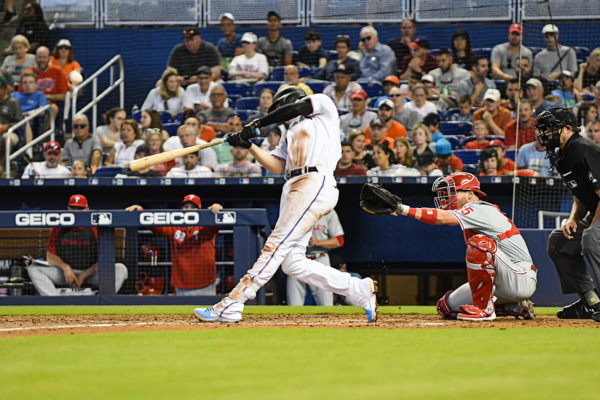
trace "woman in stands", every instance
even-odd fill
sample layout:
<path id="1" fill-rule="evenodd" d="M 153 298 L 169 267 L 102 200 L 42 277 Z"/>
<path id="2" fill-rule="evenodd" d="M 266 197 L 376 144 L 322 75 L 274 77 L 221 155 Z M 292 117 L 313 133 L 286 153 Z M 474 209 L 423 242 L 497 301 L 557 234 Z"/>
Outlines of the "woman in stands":
<path id="1" fill-rule="evenodd" d="M 102 145 L 102 152 L 109 154 L 116 142 L 120 142 L 120 135 L 121 127 L 126 118 L 126 111 L 120 108 L 116 107 L 107 111 L 103 116 L 105 124 L 97 127 L 94 133 Z"/>
<path id="2" fill-rule="evenodd" d="M 259 98 L 258 112 L 255 114 L 249 116 L 246 123 L 249 123 L 253 121 L 266 115 L 273 102 L 273 98 L 274 94 L 272 90 L 268 88 L 264 88 L 260 93 Z M 267 130 L 268 126 L 260 128 L 262 135 L 266 135 Z"/>
<path id="3" fill-rule="evenodd" d="M 367 170 L 375 167 L 376 165 L 373 159 L 372 155 L 372 151 L 366 149 L 366 135 L 363 131 L 359 130 L 354 130 L 349 134 L 348 140 L 350 143 L 355 154 L 353 161 L 356 165 L 360 166 Z"/>
<path id="4" fill-rule="evenodd" d="M 470 35 L 467 30 L 461 29 L 457 29 L 454 33 L 451 40 L 451 51 L 453 56 L 453 60 L 454 64 L 469 71 L 470 71 L 473 64 L 473 55 L 471 45 Z"/>
<path id="5" fill-rule="evenodd" d="M 593 50 L 590 54 L 586 62 L 579 65 L 579 69 L 574 83 L 576 88 L 583 93 L 588 93 L 593 94 L 593 88 L 600 79 L 600 47 Z"/>
<path id="6" fill-rule="evenodd" d="M 169 67 L 163 73 L 157 88 L 153 88 L 149 93 L 142 106 L 142 110 L 149 109 L 153 109 L 157 111 L 167 111 L 174 116 L 180 113 L 185 109 L 183 104 L 185 92 L 183 88 L 182 89 L 177 78 L 177 72 Z"/>
<path id="7" fill-rule="evenodd" d="M 413 153 L 412 148 L 407 138 L 401 137 L 397 137 L 394 142 L 394 153 L 397 159 L 397 163 L 411 168 L 415 167 L 416 162 Z"/>
<path id="8" fill-rule="evenodd" d="M 116 142 L 107 159 L 104 165 L 111 166 L 127 166 L 134 158 L 137 147 L 145 143 L 141 138 L 141 137 L 137 122 L 133 120 L 125 120 L 121 127 L 120 142 Z"/>
<path id="9" fill-rule="evenodd" d="M 15 90 L 19 85 L 20 76 L 25 69 L 36 65 L 34 54 L 28 54 L 30 44 L 27 38 L 22 35 L 15 35 L 11 40 L 10 49 L 12 50 L 13 54 L 6 57 L 2 63 L 1 70 L 3 75 L 6 79 L 11 92 Z"/>
<path id="10" fill-rule="evenodd" d="M 145 144 L 148 146 L 150 154 L 148 155 L 153 155 L 158 154 L 164 151 L 163 147 L 164 139 L 161 134 L 161 130 L 154 128 L 149 128 L 145 137 Z M 171 160 L 170 162 L 153 165 L 150 169 L 159 172 L 164 176 L 170 169 L 176 165 L 176 160 Z"/>
<path id="11" fill-rule="evenodd" d="M 68 39 L 61 39 L 54 48 L 50 60 L 50 64 L 60 67 L 63 71 L 68 81 L 72 86 L 76 86 L 78 84 L 76 80 L 71 79 L 71 73 L 74 71 L 80 75 L 82 71 L 81 65 L 74 59 L 74 52 L 71 43 Z"/>
<path id="12" fill-rule="evenodd" d="M 396 163 L 396 159 L 393 150 L 389 148 L 387 142 L 383 142 L 374 146 L 373 151 L 373 158 L 377 167 L 369 169 L 366 173 L 367 176 L 386 176 L 390 177 L 405 176 L 420 176 L 420 172 L 416 169 L 407 167 Z"/>
<path id="13" fill-rule="evenodd" d="M 170 136 L 163 126 L 159 113 L 155 110 L 151 109 L 144 109 L 141 114 L 140 121 L 140 129 L 142 138 L 146 138 L 148 133 L 149 129 L 158 129 L 161 133 L 163 139 L 165 140 L 169 138 Z"/>
<path id="14" fill-rule="evenodd" d="M 583 102 L 580 106 L 577 113 L 577 122 L 579 122 L 581 126 L 586 126 L 592 121 L 598 118 L 598 108 L 594 103 L 590 102 Z"/>
<path id="15" fill-rule="evenodd" d="M 71 166 L 71 173 L 73 178 L 79 179 L 83 179 L 88 178 L 88 171 L 86 167 L 85 162 L 82 160 L 74 160 Z"/>
<path id="16" fill-rule="evenodd" d="M 435 160 L 435 155 L 428 145 L 432 142 L 430 130 L 423 124 L 421 123 L 414 126 L 411 132 L 411 137 L 413 144 L 412 150 L 416 161 L 415 167 L 420 167 L 426 164 L 424 160 Z"/>

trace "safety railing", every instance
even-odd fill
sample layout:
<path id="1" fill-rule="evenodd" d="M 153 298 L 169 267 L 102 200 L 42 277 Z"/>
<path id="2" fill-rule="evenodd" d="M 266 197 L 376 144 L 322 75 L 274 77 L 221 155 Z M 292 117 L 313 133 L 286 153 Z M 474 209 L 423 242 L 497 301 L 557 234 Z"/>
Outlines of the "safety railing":
<path id="1" fill-rule="evenodd" d="M 556 229 L 560 228 L 561 224 L 561 219 L 567 217 L 571 214 L 567 212 L 558 212 L 539 210 L 538 213 L 538 229 L 544 229 L 544 221 L 545 217 L 551 217 L 555 218 L 555 229 Z"/>
<path id="2" fill-rule="evenodd" d="M 124 65 L 121 55 L 116 55 L 109 61 L 88 78 L 79 85 L 73 89 L 70 95 L 69 101 L 65 101 L 65 115 L 68 116 L 70 111 L 74 117 L 77 113 L 85 113 L 91 109 L 92 111 L 92 123 L 91 127 L 95 130 L 97 123 L 97 104 L 105 97 L 118 87 L 119 89 L 119 106 L 124 109 L 124 97 L 125 93 L 124 82 L 125 80 Z M 80 109 L 77 108 L 77 100 L 81 91 L 90 84 L 92 85 L 91 101 Z M 107 69 L 110 73 L 109 80 L 109 85 L 102 93 L 98 94 L 98 79 Z M 119 77 L 115 81 L 115 68 L 117 65 L 119 69 Z"/>
<path id="3" fill-rule="evenodd" d="M 22 127 L 26 126 L 26 124 L 48 112 L 50 113 L 50 128 L 40 135 L 11 154 L 11 141 L 6 139 L 5 156 L 5 175 L 7 179 L 10 178 L 11 171 L 10 170 L 11 162 L 29 149 L 49 136 L 51 136 L 51 140 L 54 140 L 55 126 L 55 119 L 54 113 L 50 105 L 45 106 L 40 108 L 35 112 L 11 127 L 7 132 L 7 138 L 10 138 L 12 134 Z"/>

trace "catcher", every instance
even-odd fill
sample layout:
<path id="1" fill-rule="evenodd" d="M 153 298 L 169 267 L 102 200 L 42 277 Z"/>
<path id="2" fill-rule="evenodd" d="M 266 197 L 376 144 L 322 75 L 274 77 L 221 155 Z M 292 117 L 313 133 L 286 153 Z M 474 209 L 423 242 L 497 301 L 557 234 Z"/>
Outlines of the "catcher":
<path id="1" fill-rule="evenodd" d="M 458 319 L 468 321 L 486 321 L 493 320 L 498 316 L 512 316 L 530 319 L 534 317 L 533 304 L 529 299 L 536 289 L 537 271 L 533 263 L 527 247 L 519 231 L 510 219 L 505 216 L 496 205 L 480 200 L 486 194 L 481 191 L 478 179 L 470 173 L 457 172 L 445 177 L 440 177 L 434 182 L 432 190 L 435 194 L 435 203 L 437 208 L 413 208 L 403 204 L 401 199 L 380 186 L 368 183 L 363 186 L 361 192 L 361 207 L 371 213 L 381 215 L 404 215 L 432 225 L 459 225 L 463 231 L 467 246 L 466 259 L 468 282 L 456 289 L 448 292 L 437 301 L 437 312 L 445 319 Z"/>

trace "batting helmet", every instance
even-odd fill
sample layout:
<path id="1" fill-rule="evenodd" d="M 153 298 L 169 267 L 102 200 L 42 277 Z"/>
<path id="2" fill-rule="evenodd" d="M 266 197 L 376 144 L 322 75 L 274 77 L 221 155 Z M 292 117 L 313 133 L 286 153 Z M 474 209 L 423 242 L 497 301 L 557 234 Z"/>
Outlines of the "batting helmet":
<path id="1" fill-rule="evenodd" d="M 278 91 L 273 98 L 273 102 L 268 111 L 269 113 L 284 105 L 288 104 L 293 103 L 297 100 L 307 96 L 303 89 L 297 86 L 290 85 Z"/>
<path id="2" fill-rule="evenodd" d="M 536 133 L 536 137 L 539 143 L 548 151 L 554 151 L 556 147 L 560 147 L 560 136 L 562 128 L 569 125 L 573 130 L 578 131 L 576 118 L 572 112 L 565 108 L 553 108 L 548 111 L 544 111 L 537 117 L 535 125 Z"/>
<path id="3" fill-rule="evenodd" d="M 476 177 L 472 174 L 464 172 L 457 172 L 445 177 L 440 177 L 433 183 L 432 190 L 436 195 L 434 201 L 437 208 L 442 209 L 458 209 L 456 195 L 458 191 L 473 191 L 481 197 L 486 196 L 486 194 L 480 190 L 480 183 Z"/>

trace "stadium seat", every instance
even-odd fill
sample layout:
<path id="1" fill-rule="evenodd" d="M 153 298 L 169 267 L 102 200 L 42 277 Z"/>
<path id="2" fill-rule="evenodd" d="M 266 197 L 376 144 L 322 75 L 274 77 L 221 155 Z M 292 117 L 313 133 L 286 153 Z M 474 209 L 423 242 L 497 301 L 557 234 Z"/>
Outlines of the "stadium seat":
<path id="1" fill-rule="evenodd" d="M 309 67 L 301 66 L 298 67 L 299 71 L 299 74 L 300 78 L 308 77 L 312 76 L 313 72 L 313 69 Z"/>
<path id="2" fill-rule="evenodd" d="M 582 96 L 582 100 L 588 102 L 593 102 L 595 100 L 595 96 L 593 94 L 587 93 L 582 93 L 581 96 Z"/>
<path id="3" fill-rule="evenodd" d="M 245 123 L 248 119 L 249 116 L 254 114 L 258 112 L 257 111 L 256 109 L 252 110 L 246 109 L 237 109 L 236 111 L 237 113 L 240 117 L 243 123 Z"/>
<path id="4" fill-rule="evenodd" d="M 255 110 L 258 108 L 259 102 L 259 97 L 255 97 L 253 96 L 251 97 L 243 97 L 237 100 L 236 103 L 236 108 L 246 110 Z"/>
<path id="5" fill-rule="evenodd" d="M 542 50 L 544 48 L 539 47 L 529 46 L 527 47 L 532 51 L 533 55 L 534 56 Z"/>
<path id="6" fill-rule="evenodd" d="M 514 161 L 515 161 L 515 151 L 514 149 L 512 150 L 506 150 L 505 154 L 505 158 L 506 157 Z"/>
<path id="7" fill-rule="evenodd" d="M 323 80 L 311 79 L 310 80 L 306 80 L 304 83 L 310 87 L 313 91 L 315 93 L 322 93 L 325 87 L 331 83 L 331 82 Z"/>
<path id="8" fill-rule="evenodd" d="M 429 55 L 430 54 L 433 56 L 437 56 L 438 52 L 439 54 L 440 49 L 436 49 L 438 48 L 434 49 L 430 49 L 429 51 Z"/>
<path id="9" fill-rule="evenodd" d="M 454 121 L 441 121 L 440 126 L 440 130 L 444 135 L 448 135 L 461 136 L 471 135 L 472 131 L 472 123 L 468 122 Z"/>
<path id="10" fill-rule="evenodd" d="M 164 124 L 168 123 L 173 122 L 173 116 L 167 111 L 159 111 L 160 119 L 161 117 L 161 122 Z"/>
<path id="11" fill-rule="evenodd" d="M 460 158 L 463 162 L 463 164 L 476 164 L 478 163 L 480 158 L 479 157 L 480 150 L 472 150 L 460 149 L 453 152 L 455 153 L 453 154 Z"/>
<path id="12" fill-rule="evenodd" d="M 137 110 L 132 114 L 131 119 L 132 119 L 139 123 L 141 122 L 141 118 L 142 110 Z"/>
<path id="13" fill-rule="evenodd" d="M 497 89 L 502 92 L 504 91 L 506 83 L 504 80 L 495 80 L 496 89 Z"/>
<path id="14" fill-rule="evenodd" d="M 479 168 L 477 164 L 464 164 L 463 162 L 463 171 L 466 172 L 476 175 L 478 175 L 480 171 L 479 172 Z"/>
<path id="15" fill-rule="evenodd" d="M 178 122 L 172 122 L 168 123 L 164 123 L 163 125 L 164 129 L 168 132 L 170 136 L 175 136 L 179 127 L 181 124 Z"/>
<path id="16" fill-rule="evenodd" d="M 575 51 L 576 55 L 578 59 L 582 59 L 587 62 L 587 58 L 589 57 L 590 52 L 589 48 L 581 46 L 574 46 L 573 48 Z"/>
<path id="17" fill-rule="evenodd" d="M 258 82 L 254 85 L 253 92 L 253 96 L 259 96 L 261 91 L 266 88 L 267 88 L 271 89 L 275 94 L 281 85 L 285 84 L 285 81 L 265 81 L 263 82 Z"/>
<path id="18" fill-rule="evenodd" d="M 229 97 L 234 96 L 242 97 L 246 97 L 251 95 L 252 87 L 246 82 L 242 82 L 231 81 L 227 82 L 223 82 L 222 84 L 226 91 Z"/>
<path id="19" fill-rule="evenodd" d="M 337 51 L 335 50 L 328 50 L 327 52 L 326 50 L 327 56 L 329 61 L 338 59 L 337 58 Z"/>
<path id="20" fill-rule="evenodd" d="M 115 176 L 122 171 L 123 167 L 102 167 L 98 169 L 97 169 L 93 176 L 93 177 L 100 178 L 111 178 Z"/>
<path id="21" fill-rule="evenodd" d="M 342 109 L 338 109 L 338 114 L 341 118 L 341 116 L 349 113 L 350 111 L 351 110 Z"/>
<path id="22" fill-rule="evenodd" d="M 484 48 L 473 48 L 472 50 L 473 54 L 478 55 L 485 55 L 488 60 L 488 62 L 491 58 L 491 55 L 492 49 L 488 47 Z"/>
<path id="23" fill-rule="evenodd" d="M 274 67 L 270 75 L 270 80 L 277 81 L 283 81 L 284 79 L 284 71 L 285 67 L 283 66 L 277 66 L 279 67 Z"/>
<path id="24" fill-rule="evenodd" d="M 360 78 L 357 81 L 367 93 L 367 97 L 376 97 L 384 95 L 383 84 L 378 81 L 367 79 Z"/>
<path id="25" fill-rule="evenodd" d="M 452 150 L 461 149 L 461 138 L 457 136 L 451 135 L 444 135 L 444 138 L 449 141 L 452 147 Z"/>

